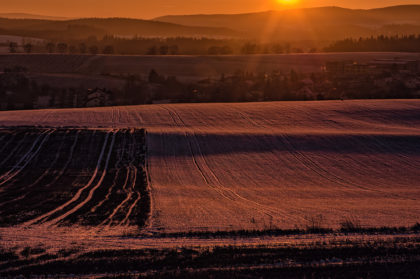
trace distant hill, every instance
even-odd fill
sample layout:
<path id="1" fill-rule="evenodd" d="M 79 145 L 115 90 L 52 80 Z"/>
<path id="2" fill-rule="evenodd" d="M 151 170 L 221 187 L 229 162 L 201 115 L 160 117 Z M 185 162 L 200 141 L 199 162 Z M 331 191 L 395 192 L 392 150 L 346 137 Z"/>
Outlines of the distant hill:
<path id="1" fill-rule="evenodd" d="M 4 14 L 2 19 L 0 13 L 0 35 L 9 35 L 15 36 L 62 40 L 83 39 L 94 36 L 101 38 L 106 35 L 112 35 L 124 37 L 198 37 L 221 38 L 237 38 L 254 39 L 273 42 L 274 41 L 327 42 L 351 37 L 355 38 L 382 35 L 391 35 L 420 34 L 420 5 L 402 5 L 368 10 L 354 9 L 348 9 L 337 7 L 324 7 L 241 14 L 191 15 L 165 16 L 150 20 L 119 18 L 91 18 L 58 20 L 60 19 L 45 19 L 45 17 L 27 14 Z M 29 19 L 27 17 L 43 17 Z"/>
<path id="2" fill-rule="evenodd" d="M 147 20 L 119 18 L 92 18 L 68 20 L 50 20 L 28 19 L 20 19 L 0 18 L 0 34 L 42 38 L 45 39 L 82 39 L 93 36 L 101 37 L 107 35 L 112 35 L 130 37 L 134 36 L 145 37 L 176 37 L 180 36 L 193 37 L 237 37 L 240 33 L 230 29 L 221 27 L 205 27 L 193 26 L 193 27 L 170 23 Z"/>
<path id="3" fill-rule="evenodd" d="M 154 20 L 185 25 L 192 26 L 227 27 L 247 34 L 247 36 L 259 39 L 276 40 L 334 40 L 349 37 L 362 37 L 383 34 L 387 35 L 396 34 L 405 34 L 420 33 L 420 5 L 406 5 L 402 6 L 395 6 L 376 9 L 364 10 L 357 9 L 357 10 L 334 7 L 328 7 L 282 10 L 283 11 L 271 11 L 255 13 L 239 14 L 191 15 L 169 16 L 158 17 Z"/>
<path id="4" fill-rule="evenodd" d="M 21 19 L 33 19 L 52 20 L 67 20 L 70 18 L 61 17 L 47 16 L 39 15 L 24 13 L 0 13 L 0 17 L 2 18 Z"/>

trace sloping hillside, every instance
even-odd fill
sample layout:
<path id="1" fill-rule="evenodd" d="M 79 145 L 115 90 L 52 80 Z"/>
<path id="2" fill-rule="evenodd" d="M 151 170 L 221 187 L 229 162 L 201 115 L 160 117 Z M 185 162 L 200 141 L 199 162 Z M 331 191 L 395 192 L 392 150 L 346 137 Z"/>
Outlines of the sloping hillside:
<path id="1" fill-rule="evenodd" d="M 152 194 L 152 216 L 150 229 L 167 231 L 222 230 L 282 228 L 301 228 L 316 222 L 323 226 L 336 228 L 347 219 L 356 220 L 363 226 L 373 227 L 388 226 L 411 226 L 417 222 L 420 211 L 420 194 L 419 179 L 420 149 L 418 144 L 420 137 L 420 102 L 415 100 L 365 101 L 287 102 L 232 104 L 195 104 L 161 105 L 84 109 L 0 112 L 0 125 L 44 125 L 52 127 L 69 126 L 102 127 L 145 127 L 147 131 L 147 162 Z"/>

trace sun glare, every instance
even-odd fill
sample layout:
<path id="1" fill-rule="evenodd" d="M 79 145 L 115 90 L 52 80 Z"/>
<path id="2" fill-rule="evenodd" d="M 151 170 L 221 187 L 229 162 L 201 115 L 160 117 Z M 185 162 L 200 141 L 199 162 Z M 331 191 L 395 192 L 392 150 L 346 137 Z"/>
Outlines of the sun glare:
<path id="1" fill-rule="evenodd" d="M 294 5 L 299 3 L 299 0 L 276 0 L 278 4 L 283 5 Z"/>

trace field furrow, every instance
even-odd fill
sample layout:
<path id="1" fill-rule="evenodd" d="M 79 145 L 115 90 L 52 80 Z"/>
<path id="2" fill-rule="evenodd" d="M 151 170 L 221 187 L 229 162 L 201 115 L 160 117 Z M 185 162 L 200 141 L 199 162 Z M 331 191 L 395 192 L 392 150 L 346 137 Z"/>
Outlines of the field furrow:
<path id="1" fill-rule="evenodd" d="M 128 168 L 131 160 L 139 171 L 137 180 L 149 180 L 151 215 L 148 230 L 172 232 L 198 230 L 220 230 L 306 227 L 318 217 L 326 227 L 337 228 L 346 219 L 355 219 L 363 226 L 409 226 L 419 221 L 420 211 L 420 173 L 417 166 L 420 161 L 420 100 L 365 100 L 356 101 L 295 102 L 196 104 L 173 104 L 103 108 L 12 112 L 0 112 L 0 122 L 4 126 L 31 125 L 35 119 L 41 125 L 52 127 L 91 127 L 95 131 L 79 139 L 73 158 L 83 162 L 83 168 L 71 179 L 73 186 L 49 211 L 34 214 L 34 220 L 43 221 L 52 220 L 64 214 L 88 198 L 88 202 L 81 208 L 63 220 L 62 224 L 75 222 L 112 225 L 122 224 L 128 215 L 130 221 L 143 205 L 143 190 L 132 188 L 134 168 Z M 128 137 L 125 144 L 121 133 L 116 136 L 115 145 L 102 185 L 98 183 L 103 174 L 110 143 L 106 146 L 105 154 L 91 183 L 103 142 L 99 144 L 100 127 L 119 129 L 145 128 L 147 132 L 147 169 L 142 173 L 140 161 L 145 159 L 144 151 L 133 145 Z M 34 135 L 21 131 L 17 134 L 4 137 L 4 143 L 13 135 L 15 144 L 7 149 L 15 151 L 11 155 L 2 151 L 1 174 L 5 176 L 28 151 L 35 140 Z M 72 162 L 54 183 L 69 183 L 68 175 L 74 175 L 74 166 Z M 125 145 L 120 164 L 116 164 L 121 145 Z M 69 156 L 70 144 L 66 145 L 64 158 Z M 54 210 L 48 218 L 40 217 Z M 11 187 L 20 181 L 17 176 Z"/>
<path id="2" fill-rule="evenodd" d="M 149 199 L 146 195 L 140 197 L 139 193 L 147 189 L 146 181 L 138 178 L 144 168 L 144 131 L 137 129 L 116 129 L 110 130 L 66 128 L 39 128 L 13 127 L 0 129 L 0 137 L 4 142 L 11 136 L 18 138 L 16 152 L 9 156 L 8 162 L 0 169 L 3 176 L 4 187 L 0 193 L 0 226 L 19 225 L 26 227 L 42 226 L 46 227 L 76 224 L 83 225 L 98 225 L 108 218 L 112 211 L 118 211 L 118 200 L 127 199 L 117 219 L 110 226 L 115 226 L 124 222 L 124 226 L 134 225 L 143 226 L 144 222 L 138 220 L 146 220 L 150 210 L 150 206 L 135 211 L 140 200 Z M 125 187 L 121 181 L 125 169 L 130 170 Z M 8 151 L 4 150 L 0 155 L 8 158 Z M 126 193 L 123 199 L 119 193 Z"/>

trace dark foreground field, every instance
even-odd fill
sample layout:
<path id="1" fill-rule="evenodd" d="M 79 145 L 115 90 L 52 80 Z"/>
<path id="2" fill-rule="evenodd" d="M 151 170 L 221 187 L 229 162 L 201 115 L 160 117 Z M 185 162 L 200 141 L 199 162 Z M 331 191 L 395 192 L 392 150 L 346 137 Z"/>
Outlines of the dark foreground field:
<path id="1" fill-rule="evenodd" d="M 351 240 L 351 236 L 321 241 L 308 242 L 298 241 L 276 245 L 237 246 L 233 245 L 206 247 L 182 247 L 178 248 L 98 250 L 87 252 L 75 247 L 48 253 L 43 247 L 27 247 L 21 250 L 12 248 L 0 251 L 0 276 L 38 276 L 42 275 L 99 278 L 237 278 L 385 278 L 420 278 L 420 237 L 406 234 L 391 238 L 383 236 L 368 240 Z M 325 235 L 312 235 L 309 237 L 322 239 Z M 232 243 L 241 239 L 233 238 Z"/>
<path id="2" fill-rule="evenodd" d="M 127 224 L 143 225 L 148 217 L 150 205 L 144 167 L 145 146 L 143 130 L 132 129 L 108 130 L 110 131 L 64 128 L 41 128 L 20 127 L 0 129 L 0 186 L 0 226 L 48 224 L 53 225 L 64 225 L 75 224 L 95 226 L 100 224 L 109 226 Z"/>

